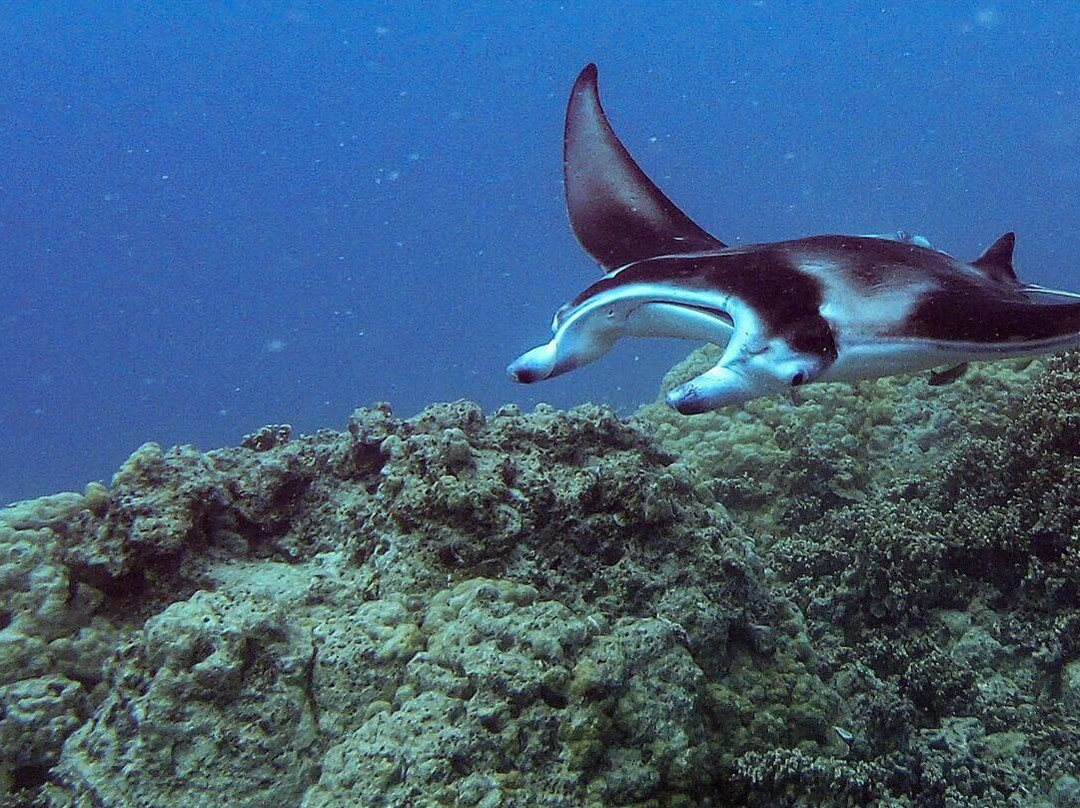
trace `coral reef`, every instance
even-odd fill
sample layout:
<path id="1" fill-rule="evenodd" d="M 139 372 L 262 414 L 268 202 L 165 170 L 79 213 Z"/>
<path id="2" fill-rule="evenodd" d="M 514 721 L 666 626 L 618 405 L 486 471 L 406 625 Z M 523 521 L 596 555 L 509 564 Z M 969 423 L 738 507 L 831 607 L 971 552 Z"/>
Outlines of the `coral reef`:
<path id="1" fill-rule="evenodd" d="M 894 476 L 926 476 L 927 470 L 947 460 L 959 439 L 993 437 L 1001 432 L 1014 414 L 1007 402 L 1042 372 L 1041 361 L 1016 360 L 987 364 L 973 364 L 960 380 L 945 386 L 929 386 L 929 374 L 904 377 L 888 377 L 852 384 L 830 384 L 794 389 L 792 395 L 758 399 L 740 406 L 686 418 L 659 402 L 642 407 L 637 416 L 664 445 L 703 480 L 708 480 L 714 493 L 739 520 L 765 540 L 839 506 L 861 500 L 874 485 Z M 715 346 L 697 350 L 668 373 L 662 385 L 663 392 L 705 370 L 719 358 Z"/>
<path id="2" fill-rule="evenodd" d="M 948 457 L 928 468 L 891 469 L 867 482 L 860 497 L 819 512 L 803 508 L 803 522 L 774 536 L 763 555 L 779 578 L 778 595 L 790 598 L 805 615 L 812 643 L 823 665 L 835 673 L 827 680 L 848 705 L 853 742 L 844 761 L 774 753 L 749 755 L 739 762 L 746 777 L 778 794 L 815 794 L 824 803 L 836 796 L 914 805 L 1067 805 L 1076 791 L 1071 784 L 1080 763 L 1080 715 L 1072 698 L 1080 632 L 1080 602 L 1077 573 L 1080 452 L 1080 356 L 1070 354 L 1047 361 L 1046 370 L 1016 389 L 996 430 L 976 429 L 954 441 Z"/>
<path id="3" fill-rule="evenodd" d="M 624 421 L 603 407 L 485 413 L 468 401 L 437 405 L 408 420 L 384 406 L 356 411 L 344 431 L 296 437 L 287 425 L 268 426 L 226 450 L 141 446 L 106 485 L 18 504 L 0 511 L 0 805 L 479 806 L 1069 806 L 1080 802 L 1080 360 L 1070 354 L 1044 362 L 977 367 L 948 387 L 929 387 L 923 377 L 799 390 L 799 400 L 761 400 L 736 411 L 682 419 L 653 404 Z M 710 357 L 706 350 L 671 373 L 673 381 Z"/>
<path id="4" fill-rule="evenodd" d="M 68 805 L 271 804 L 536 804 L 622 804 L 703 794 L 715 778 L 699 775 L 725 749 L 710 725 L 721 701 L 707 686 L 735 653 L 758 654 L 767 666 L 778 641 L 767 636 L 786 612 L 768 592 L 762 562 L 719 502 L 700 496 L 687 471 L 647 435 L 598 406 L 561 414 L 544 407 L 527 416 L 510 407 L 487 417 L 470 403 L 433 406 L 412 420 L 395 419 L 386 407 L 357 411 L 345 432 L 295 438 L 278 426 L 248 437 L 241 447 L 210 452 L 143 445 L 105 487 L 26 503 L 0 513 L 7 564 L 2 642 L 11 659 L 5 690 L 3 770 L 8 774 L 8 801 Z M 818 727 L 792 733 L 816 745 Z"/>

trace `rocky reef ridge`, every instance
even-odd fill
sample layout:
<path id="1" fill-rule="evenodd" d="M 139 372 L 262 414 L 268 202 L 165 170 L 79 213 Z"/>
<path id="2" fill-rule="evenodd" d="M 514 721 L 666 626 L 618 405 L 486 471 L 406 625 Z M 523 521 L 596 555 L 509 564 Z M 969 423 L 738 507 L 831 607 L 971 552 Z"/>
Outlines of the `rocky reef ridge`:
<path id="1" fill-rule="evenodd" d="M 678 420 L 651 405 L 628 421 L 599 406 L 485 413 L 467 401 L 435 406 L 402 420 L 384 406 L 356 411 L 344 431 L 293 437 L 285 426 L 266 427 L 236 447 L 212 451 L 144 445 L 106 485 L 16 504 L 0 512 L 0 805 L 474 806 L 1080 805 L 1080 461 L 1080 359 L 1068 356 L 1040 364 L 985 366 L 948 388 L 927 388 L 924 378 L 827 387 L 801 401 L 766 401 L 733 413 Z"/>

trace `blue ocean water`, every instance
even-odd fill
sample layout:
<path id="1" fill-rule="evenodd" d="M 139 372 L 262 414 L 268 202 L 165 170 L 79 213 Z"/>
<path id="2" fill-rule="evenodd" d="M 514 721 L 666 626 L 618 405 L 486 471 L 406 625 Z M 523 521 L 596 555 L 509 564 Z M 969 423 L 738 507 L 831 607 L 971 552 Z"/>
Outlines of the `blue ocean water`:
<path id="1" fill-rule="evenodd" d="M 568 228 L 561 193 L 561 122 L 570 85 L 585 62 L 598 62 L 603 99 L 615 127 L 640 163 L 683 209 L 725 242 L 755 242 L 825 232 L 915 231 L 957 256 L 972 256 L 1007 228 L 1018 231 L 1017 266 L 1023 279 L 1080 290 L 1080 83 L 1080 7 L 1069 3 L 761 3 L 369 3 L 5 4 L 0 10 L 0 249 L 0 503 L 106 478 L 143 441 L 223 446 L 269 422 L 289 422 L 299 431 L 342 426 L 354 407 L 385 399 L 406 415 L 432 401 L 468 397 L 486 405 L 605 401 L 625 411 L 655 395 L 662 374 L 687 346 L 626 341 L 599 364 L 539 386 L 515 387 L 503 374 L 509 359 L 546 338 L 553 311 L 597 275 Z"/>

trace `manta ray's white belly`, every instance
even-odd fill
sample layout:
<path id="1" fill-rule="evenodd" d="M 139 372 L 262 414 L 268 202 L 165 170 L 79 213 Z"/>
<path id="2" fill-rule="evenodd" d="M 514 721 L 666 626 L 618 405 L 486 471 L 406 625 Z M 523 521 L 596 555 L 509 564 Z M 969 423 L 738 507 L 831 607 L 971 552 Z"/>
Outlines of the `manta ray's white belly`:
<path id="1" fill-rule="evenodd" d="M 889 340 L 851 342 L 838 344 L 838 353 L 835 362 L 819 377 L 819 381 L 841 381 L 850 382 L 897 374 L 912 373 L 976 358 L 970 352 L 954 350 L 940 344 L 922 340 Z"/>

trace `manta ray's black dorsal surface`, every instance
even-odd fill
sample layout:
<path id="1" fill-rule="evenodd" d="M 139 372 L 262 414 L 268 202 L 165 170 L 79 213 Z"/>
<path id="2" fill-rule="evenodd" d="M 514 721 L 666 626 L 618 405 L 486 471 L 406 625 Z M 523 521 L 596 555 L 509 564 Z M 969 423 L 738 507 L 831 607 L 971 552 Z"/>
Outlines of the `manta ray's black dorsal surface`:
<path id="1" fill-rule="evenodd" d="M 506 370 L 514 381 L 531 384 L 569 372 L 602 357 L 622 336 L 679 338 L 723 346 L 723 354 L 713 367 L 667 392 L 666 401 L 681 414 L 700 413 L 817 382 L 849 382 L 948 366 L 930 378 L 935 386 L 958 379 L 968 361 L 1045 354 L 1080 346 L 1080 295 L 1019 282 L 1012 263 L 1015 239 L 1011 231 L 1000 237 L 980 256 L 969 263 L 932 248 L 926 239 L 901 232 L 889 236 L 819 235 L 778 242 L 728 247 L 701 228 L 671 202 L 642 171 L 612 130 L 600 102 L 594 64 L 581 71 L 570 94 L 564 133 L 564 177 L 568 211 L 575 234 L 585 250 L 606 272 L 562 307 L 554 317 L 552 338 L 515 359 Z"/>
<path id="2" fill-rule="evenodd" d="M 582 71 L 574 84 L 567 110 L 564 137 L 564 173 L 566 201 L 573 230 L 583 248 L 604 270 L 611 270 L 641 259 L 670 254 L 719 250 L 726 246 L 692 221 L 661 192 L 636 163 L 615 134 L 607 119 L 599 98 L 596 66 L 590 63 Z"/>

